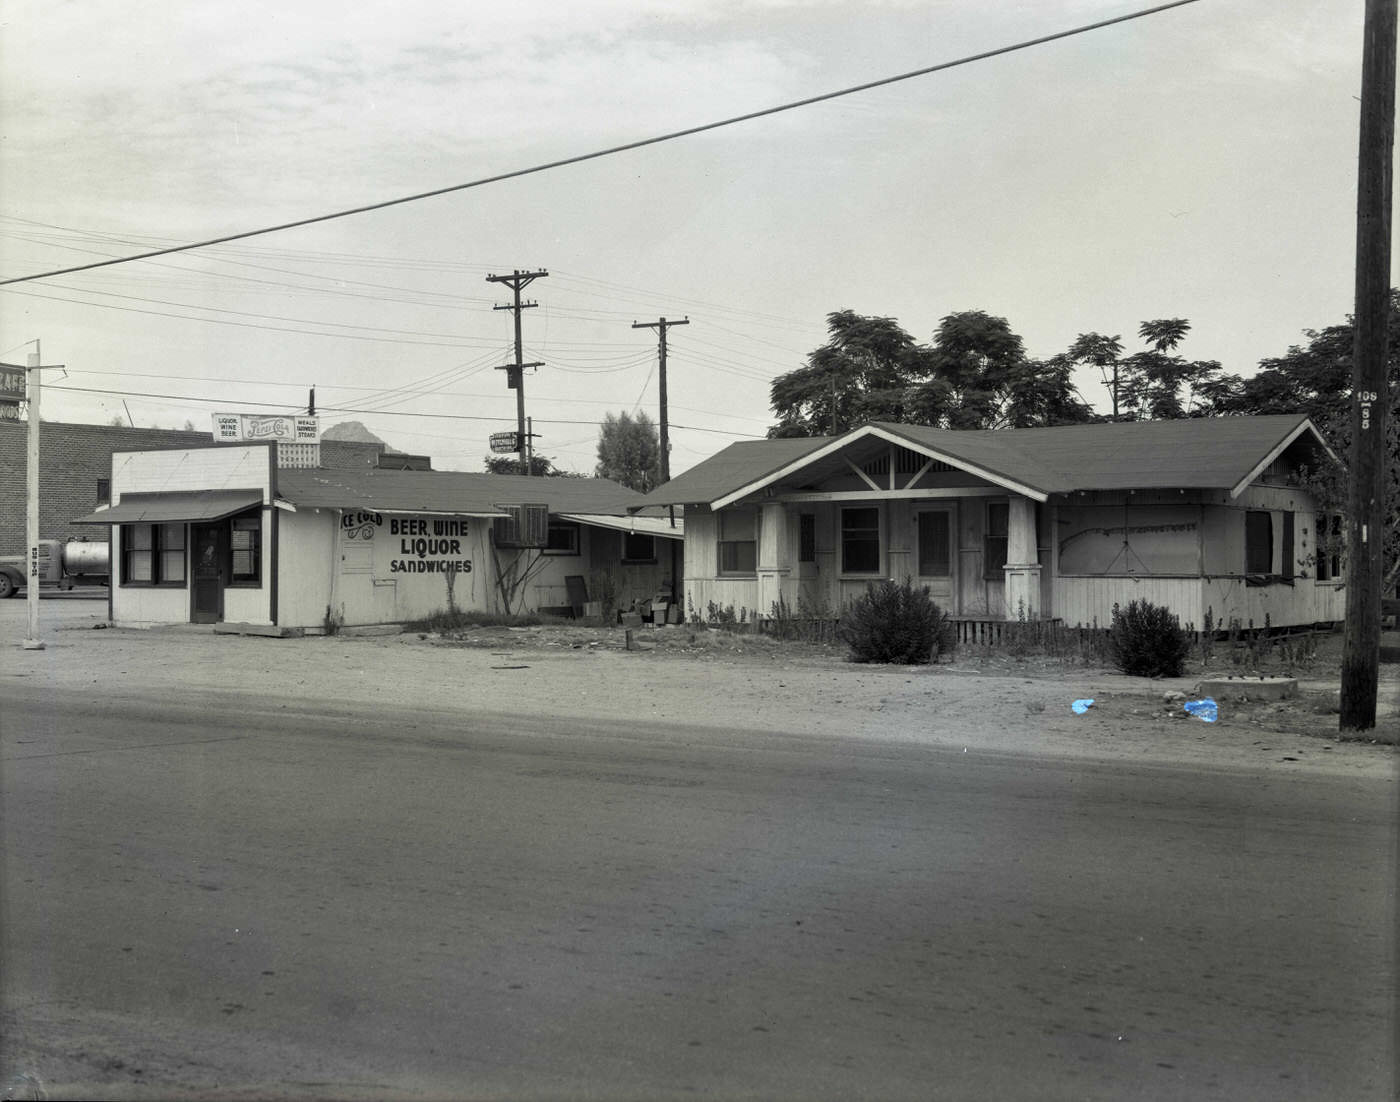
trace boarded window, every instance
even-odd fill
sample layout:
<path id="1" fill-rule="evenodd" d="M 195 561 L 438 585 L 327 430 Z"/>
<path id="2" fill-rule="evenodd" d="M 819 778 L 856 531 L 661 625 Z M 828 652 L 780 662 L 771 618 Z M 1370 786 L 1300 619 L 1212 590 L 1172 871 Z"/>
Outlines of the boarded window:
<path id="1" fill-rule="evenodd" d="M 841 513 L 842 572 L 852 574 L 879 574 L 881 557 L 880 542 L 880 513 L 878 507 L 844 508 Z"/>
<path id="2" fill-rule="evenodd" d="M 984 578 L 988 580 L 1003 580 L 1008 550 L 1009 512 L 1009 504 L 1004 502 L 989 502 L 986 507 L 986 525 L 984 537 Z"/>
<path id="3" fill-rule="evenodd" d="M 499 507 L 508 515 L 497 519 L 493 523 L 493 541 L 498 547 L 527 548 L 543 548 L 547 546 L 549 537 L 549 520 L 547 504 L 507 504 Z"/>
<path id="4" fill-rule="evenodd" d="M 741 511 L 717 513 L 719 534 L 718 547 L 719 574 L 753 574 L 756 570 L 756 518 L 753 512 Z"/>
<path id="5" fill-rule="evenodd" d="M 808 563 L 816 561 L 816 515 L 809 513 L 799 514 L 799 562 Z"/>
<path id="6" fill-rule="evenodd" d="M 950 513 L 940 510 L 918 513 L 918 574 L 925 577 L 949 577 L 951 570 L 950 539 Z"/>
<path id="7" fill-rule="evenodd" d="M 1273 543 L 1272 514 L 1267 511 L 1247 511 L 1245 517 L 1245 574 L 1266 575 L 1272 571 L 1273 557 Z"/>

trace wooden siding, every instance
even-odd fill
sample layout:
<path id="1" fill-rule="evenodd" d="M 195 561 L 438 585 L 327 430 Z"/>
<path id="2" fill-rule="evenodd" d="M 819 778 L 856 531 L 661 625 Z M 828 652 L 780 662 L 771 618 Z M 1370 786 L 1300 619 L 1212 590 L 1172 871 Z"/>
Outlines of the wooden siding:
<path id="1" fill-rule="evenodd" d="M 1203 607 L 1210 610 L 1216 630 L 1224 630 L 1236 619 L 1241 627 L 1263 628 L 1267 620 L 1271 628 L 1337 622 L 1345 618 L 1345 590 L 1343 585 L 1335 583 L 1318 583 L 1310 578 L 1296 578 L 1292 586 L 1281 583 L 1258 586 L 1250 586 L 1242 578 L 1209 578 L 1203 582 Z"/>
<path id="2" fill-rule="evenodd" d="M 1164 606 L 1176 613 L 1184 626 L 1191 625 L 1200 631 L 1204 609 L 1201 603 L 1201 582 L 1200 578 L 1096 577 L 1060 577 L 1056 583 L 1056 602 L 1055 617 L 1067 625 L 1106 628 L 1111 622 L 1113 604 L 1125 606 L 1134 600 L 1145 599 L 1154 604 Z"/>

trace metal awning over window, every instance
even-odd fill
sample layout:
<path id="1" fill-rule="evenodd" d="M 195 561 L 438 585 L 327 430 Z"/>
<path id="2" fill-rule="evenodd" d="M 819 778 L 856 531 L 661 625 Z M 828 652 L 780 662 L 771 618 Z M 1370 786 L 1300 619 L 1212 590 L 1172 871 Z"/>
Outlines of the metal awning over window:
<path id="1" fill-rule="evenodd" d="M 211 490 L 207 491 L 160 493 L 125 494 L 118 504 L 72 521 L 76 524 L 106 524 L 196 522 L 216 521 L 263 503 L 263 493 L 259 490 Z"/>

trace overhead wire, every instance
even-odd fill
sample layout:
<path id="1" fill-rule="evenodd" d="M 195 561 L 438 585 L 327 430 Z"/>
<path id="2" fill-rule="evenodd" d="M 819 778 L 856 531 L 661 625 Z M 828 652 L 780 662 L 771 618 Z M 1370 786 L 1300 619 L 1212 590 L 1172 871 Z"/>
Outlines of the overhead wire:
<path id="1" fill-rule="evenodd" d="M 519 178 L 675 140 L 863 92 L 1076 36 L 1198 2 L 1198 0 L 1170 0 L 1161 4 L 910 71 L 711 122 L 465 182 L 269 226 L 83 265 L 0 279 L 0 287 L 208 247 L 335 220 Z"/>
<path id="2" fill-rule="evenodd" d="M 224 404 L 227 399 L 133 391 L 104 388 L 89 388 L 68 386 L 60 384 L 45 384 L 45 391 L 53 390 L 78 393 L 157 399 L 205 404 Z M 499 422 L 509 419 L 503 415 L 493 416 L 466 414 L 430 413 L 396 410 L 369 410 L 318 404 L 318 411 L 328 413 L 367 413 L 379 416 L 409 417 L 446 420 Z M 671 427 L 691 431 L 711 432 L 742 437 L 752 437 L 753 434 L 735 432 L 728 430 L 672 423 Z M 597 421 L 547 417 L 533 417 L 535 421 L 548 424 L 584 425 L 596 427 Z M 241 405 L 285 410 L 292 402 L 265 402 L 240 400 Z"/>

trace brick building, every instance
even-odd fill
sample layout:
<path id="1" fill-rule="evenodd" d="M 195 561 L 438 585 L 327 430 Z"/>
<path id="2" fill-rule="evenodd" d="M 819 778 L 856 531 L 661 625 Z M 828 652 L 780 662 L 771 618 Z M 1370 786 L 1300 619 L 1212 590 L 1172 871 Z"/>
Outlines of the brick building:
<path id="1" fill-rule="evenodd" d="M 71 524 L 72 519 L 89 514 L 107 499 L 113 452 L 209 446 L 210 433 L 103 425 L 44 422 L 40 434 L 40 537 L 46 539 L 101 538 L 101 532 Z M 26 545 L 27 423 L 0 420 L 0 555 L 23 555 Z M 328 468 L 362 470 L 378 468 L 384 444 L 322 439 L 321 465 Z"/>

